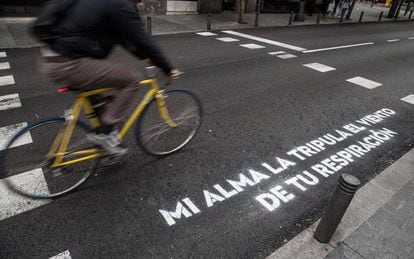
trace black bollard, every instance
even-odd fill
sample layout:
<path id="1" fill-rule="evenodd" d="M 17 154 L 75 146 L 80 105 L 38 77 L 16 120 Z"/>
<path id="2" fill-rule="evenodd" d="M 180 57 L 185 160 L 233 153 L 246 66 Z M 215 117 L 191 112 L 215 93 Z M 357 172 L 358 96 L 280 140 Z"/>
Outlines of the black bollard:
<path id="1" fill-rule="evenodd" d="M 323 243 L 328 243 L 332 237 L 338 226 L 356 191 L 361 183 L 357 178 L 351 175 L 347 174 L 342 174 L 339 180 L 339 184 L 333 196 L 330 201 L 329 205 L 324 214 L 314 234 L 314 238 Z"/>
<path id="2" fill-rule="evenodd" d="M 360 23 L 361 23 L 364 15 L 364 11 L 362 11 L 360 15 L 359 22 Z"/>
<path id="3" fill-rule="evenodd" d="M 381 13 L 380 13 L 378 21 L 381 21 L 382 19 L 383 13 L 385 12 L 381 11 Z"/>
<path id="4" fill-rule="evenodd" d="M 257 10 L 255 18 L 255 27 L 258 27 L 259 23 L 259 13 Z"/>
<path id="5" fill-rule="evenodd" d="M 316 24 L 320 24 L 320 20 L 321 12 L 318 12 L 317 17 Z"/>
<path id="6" fill-rule="evenodd" d="M 211 27 L 212 15 L 210 12 L 207 17 L 207 30 L 211 30 Z"/>
<path id="7" fill-rule="evenodd" d="M 150 16 L 148 16 L 147 19 L 147 33 L 148 35 L 152 35 L 152 20 Z"/>
<path id="8" fill-rule="evenodd" d="M 291 26 L 293 22 L 294 14 L 292 11 L 290 14 L 288 25 Z"/>

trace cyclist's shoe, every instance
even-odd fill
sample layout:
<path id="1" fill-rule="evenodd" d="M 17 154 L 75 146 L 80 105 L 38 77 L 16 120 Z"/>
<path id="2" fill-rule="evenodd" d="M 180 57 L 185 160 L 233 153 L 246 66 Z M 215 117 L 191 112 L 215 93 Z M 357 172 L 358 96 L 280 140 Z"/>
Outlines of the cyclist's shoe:
<path id="1" fill-rule="evenodd" d="M 87 135 L 87 139 L 91 142 L 103 148 L 107 151 L 109 155 L 120 156 L 124 155 L 128 152 L 127 148 L 123 147 L 121 143 L 117 137 L 118 132 L 116 131 L 115 131 L 107 135 L 103 134 L 91 133 Z"/>

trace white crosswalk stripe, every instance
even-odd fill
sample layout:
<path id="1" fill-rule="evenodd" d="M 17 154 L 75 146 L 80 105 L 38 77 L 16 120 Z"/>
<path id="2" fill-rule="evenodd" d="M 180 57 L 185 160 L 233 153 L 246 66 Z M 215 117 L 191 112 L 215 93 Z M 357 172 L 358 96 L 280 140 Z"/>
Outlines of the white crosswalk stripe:
<path id="1" fill-rule="evenodd" d="M 22 106 L 20 99 L 18 94 L 12 94 L 10 95 L 0 96 L 0 110 L 5 110 L 17 108 Z"/>
<path id="2" fill-rule="evenodd" d="M 291 54 L 282 54 L 284 55 L 279 55 L 276 57 L 283 59 L 288 59 L 295 58 L 298 56 Z"/>
<path id="3" fill-rule="evenodd" d="M 67 250 L 55 256 L 48 258 L 51 259 L 72 259 L 71 255 L 69 250 Z"/>
<path id="4" fill-rule="evenodd" d="M 202 32 L 198 33 L 195 33 L 199 35 L 208 37 L 209 36 L 216 36 L 217 34 L 209 32 Z"/>
<path id="5" fill-rule="evenodd" d="M 286 54 L 286 52 L 284 51 L 279 51 L 275 52 L 270 52 L 267 54 L 272 55 L 277 55 Z"/>
<path id="6" fill-rule="evenodd" d="M 0 79 L 0 86 L 12 85 L 15 84 L 14 76 L 13 75 L 10 75 L 6 76 L 1 76 Z"/>
<path id="7" fill-rule="evenodd" d="M 7 55 L 6 52 L 0 52 L 0 58 L 4 58 L 8 56 Z"/>
<path id="8" fill-rule="evenodd" d="M 310 68 L 317 71 L 322 72 L 322 73 L 336 70 L 335 68 L 318 63 L 311 63 L 307 64 L 302 65 L 309 68 Z"/>
<path id="9" fill-rule="evenodd" d="M 217 38 L 217 40 L 224 42 L 237 42 L 241 40 L 239 40 L 234 38 L 228 37 L 224 37 L 222 38 Z"/>
<path id="10" fill-rule="evenodd" d="M 17 133 L 18 131 L 27 126 L 27 123 L 23 122 L 25 123 L 20 123 L 0 128 L 0 150 L 3 150 L 7 144 L 10 138 L 11 137 Z M 33 142 L 30 132 L 27 132 L 20 137 L 18 141 L 14 143 L 11 147 L 15 147 L 24 145 L 29 144 Z"/>
<path id="11" fill-rule="evenodd" d="M 10 65 L 9 62 L 0 62 L 0 70 L 3 70 L 10 69 Z"/>
<path id="12" fill-rule="evenodd" d="M 382 86 L 382 84 L 362 77 L 357 77 L 351 78 L 347 80 L 345 81 L 347 81 L 354 84 L 364 87 L 368 89 L 372 89 L 376 88 L 380 86 Z"/>
<path id="13" fill-rule="evenodd" d="M 244 47 L 250 49 L 261 49 L 266 47 L 261 45 L 255 44 L 242 44 L 239 46 Z"/>
<path id="14" fill-rule="evenodd" d="M 401 101 L 403 101 L 414 105 L 414 94 L 410 94 L 412 95 L 409 95 L 403 98 L 401 98 Z"/>

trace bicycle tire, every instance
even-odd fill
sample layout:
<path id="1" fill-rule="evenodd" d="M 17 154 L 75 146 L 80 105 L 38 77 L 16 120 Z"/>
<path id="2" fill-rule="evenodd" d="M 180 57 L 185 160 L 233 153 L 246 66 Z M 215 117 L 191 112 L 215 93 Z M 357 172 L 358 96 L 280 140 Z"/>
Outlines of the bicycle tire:
<path id="1" fill-rule="evenodd" d="M 61 117 L 55 117 L 37 121 L 19 130 L 10 140 L 6 145 L 1 155 L 1 164 L 0 171 L 2 180 L 11 191 L 27 197 L 39 199 L 46 199 L 58 197 L 69 193 L 87 181 L 99 164 L 99 158 L 53 169 L 49 166 L 54 158 L 45 158 L 46 155 L 55 137 L 64 126 L 65 118 Z M 66 159 L 71 156 L 75 156 L 77 150 L 84 148 L 92 148 L 96 146 L 86 141 L 86 133 L 90 131 L 88 125 L 78 120 L 67 150 Z M 24 136 L 33 139 L 31 144 L 20 146 L 15 146 Z M 85 165 L 88 161 L 90 165 Z"/>
<path id="2" fill-rule="evenodd" d="M 162 119 L 158 111 L 158 107 L 155 97 L 146 105 L 141 115 L 138 119 L 136 126 L 136 137 L 138 145 L 146 152 L 153 155 L 162 156 L 168 155 L 178 151 L 188 144 L 196 135 L 201 126 L 203 115 L 202 103 L 198 96 L 191 91 L 186 89 L 172 89 L 164 91 L 164 100 L 171 118 L 178 126 L 174 128 L 169 127 Z M 163 134 L 163 138 L 159 140 L 157 144 L 167 146 L 166 141 L 174 139 L 175 143 L 170 146 L 165 148 L 150 146 L 147 139 L 149 131 L 154 129 L 156 127 L 150 128 L 147 124 L 150 119 L 155 119 L 157 128 L 161 126 L 158 138 Z M 184 132 L 184 116 L 188 117 L 185 119 L 195 119 L 189 123 L 191 123 L 189 132 Z M 171 136 L 164 135 L 166 132 L 173 133 Z M 183 135 L 179 139 L 179 132 Z M 164 128 L 165 132 L 160 133 Z"/>

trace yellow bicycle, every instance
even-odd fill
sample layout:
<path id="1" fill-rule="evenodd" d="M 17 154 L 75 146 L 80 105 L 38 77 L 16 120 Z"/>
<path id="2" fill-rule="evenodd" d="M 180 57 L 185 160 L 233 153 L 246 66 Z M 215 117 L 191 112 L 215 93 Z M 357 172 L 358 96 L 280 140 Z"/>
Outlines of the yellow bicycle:
<path id="1" fill-rule="evenodd" d="M 104 150 L 86 140 L 86 135 L 100 125 L 96 110 L 92 105 L 90 97 L 96 95 L 100 95 L 114 91 L 113 87 L 78 93 L 76 98 L 70 110 L 63 116 L 44 119 L 33 123 L 17 132 L 9 141 L 5 148 L 1 153 L 1 177 L 8 187 L 19 194 L 35 198 L 53 198 L 69 193 L 86 181 L 100 164 L 101 159 L 108 157 Z M 161 156 L 173 153 L 181 149 L 192 140 L 200 128 L 202 120 L 202 107 L 200 99 L 192 92 L 186 89 L 176 89 L 166 90 L 160 88 L 154 72 L 154 68 L 147 70 L 148 79 L 139 82 L 139 86 L 150 86 L 149 90 L 130 115 L 119 131 L 118 137 L 121 141 L 137 120 L 135 134 L 139 146 L 148 153 Z M 26 138 L 31 138 L 33 142 L 27 145 L 19 146 Z M 82 110 L 89 123 L 79 120 Z M 59 91 L 66 91 L 71 89 L 65 88 Z"/>

